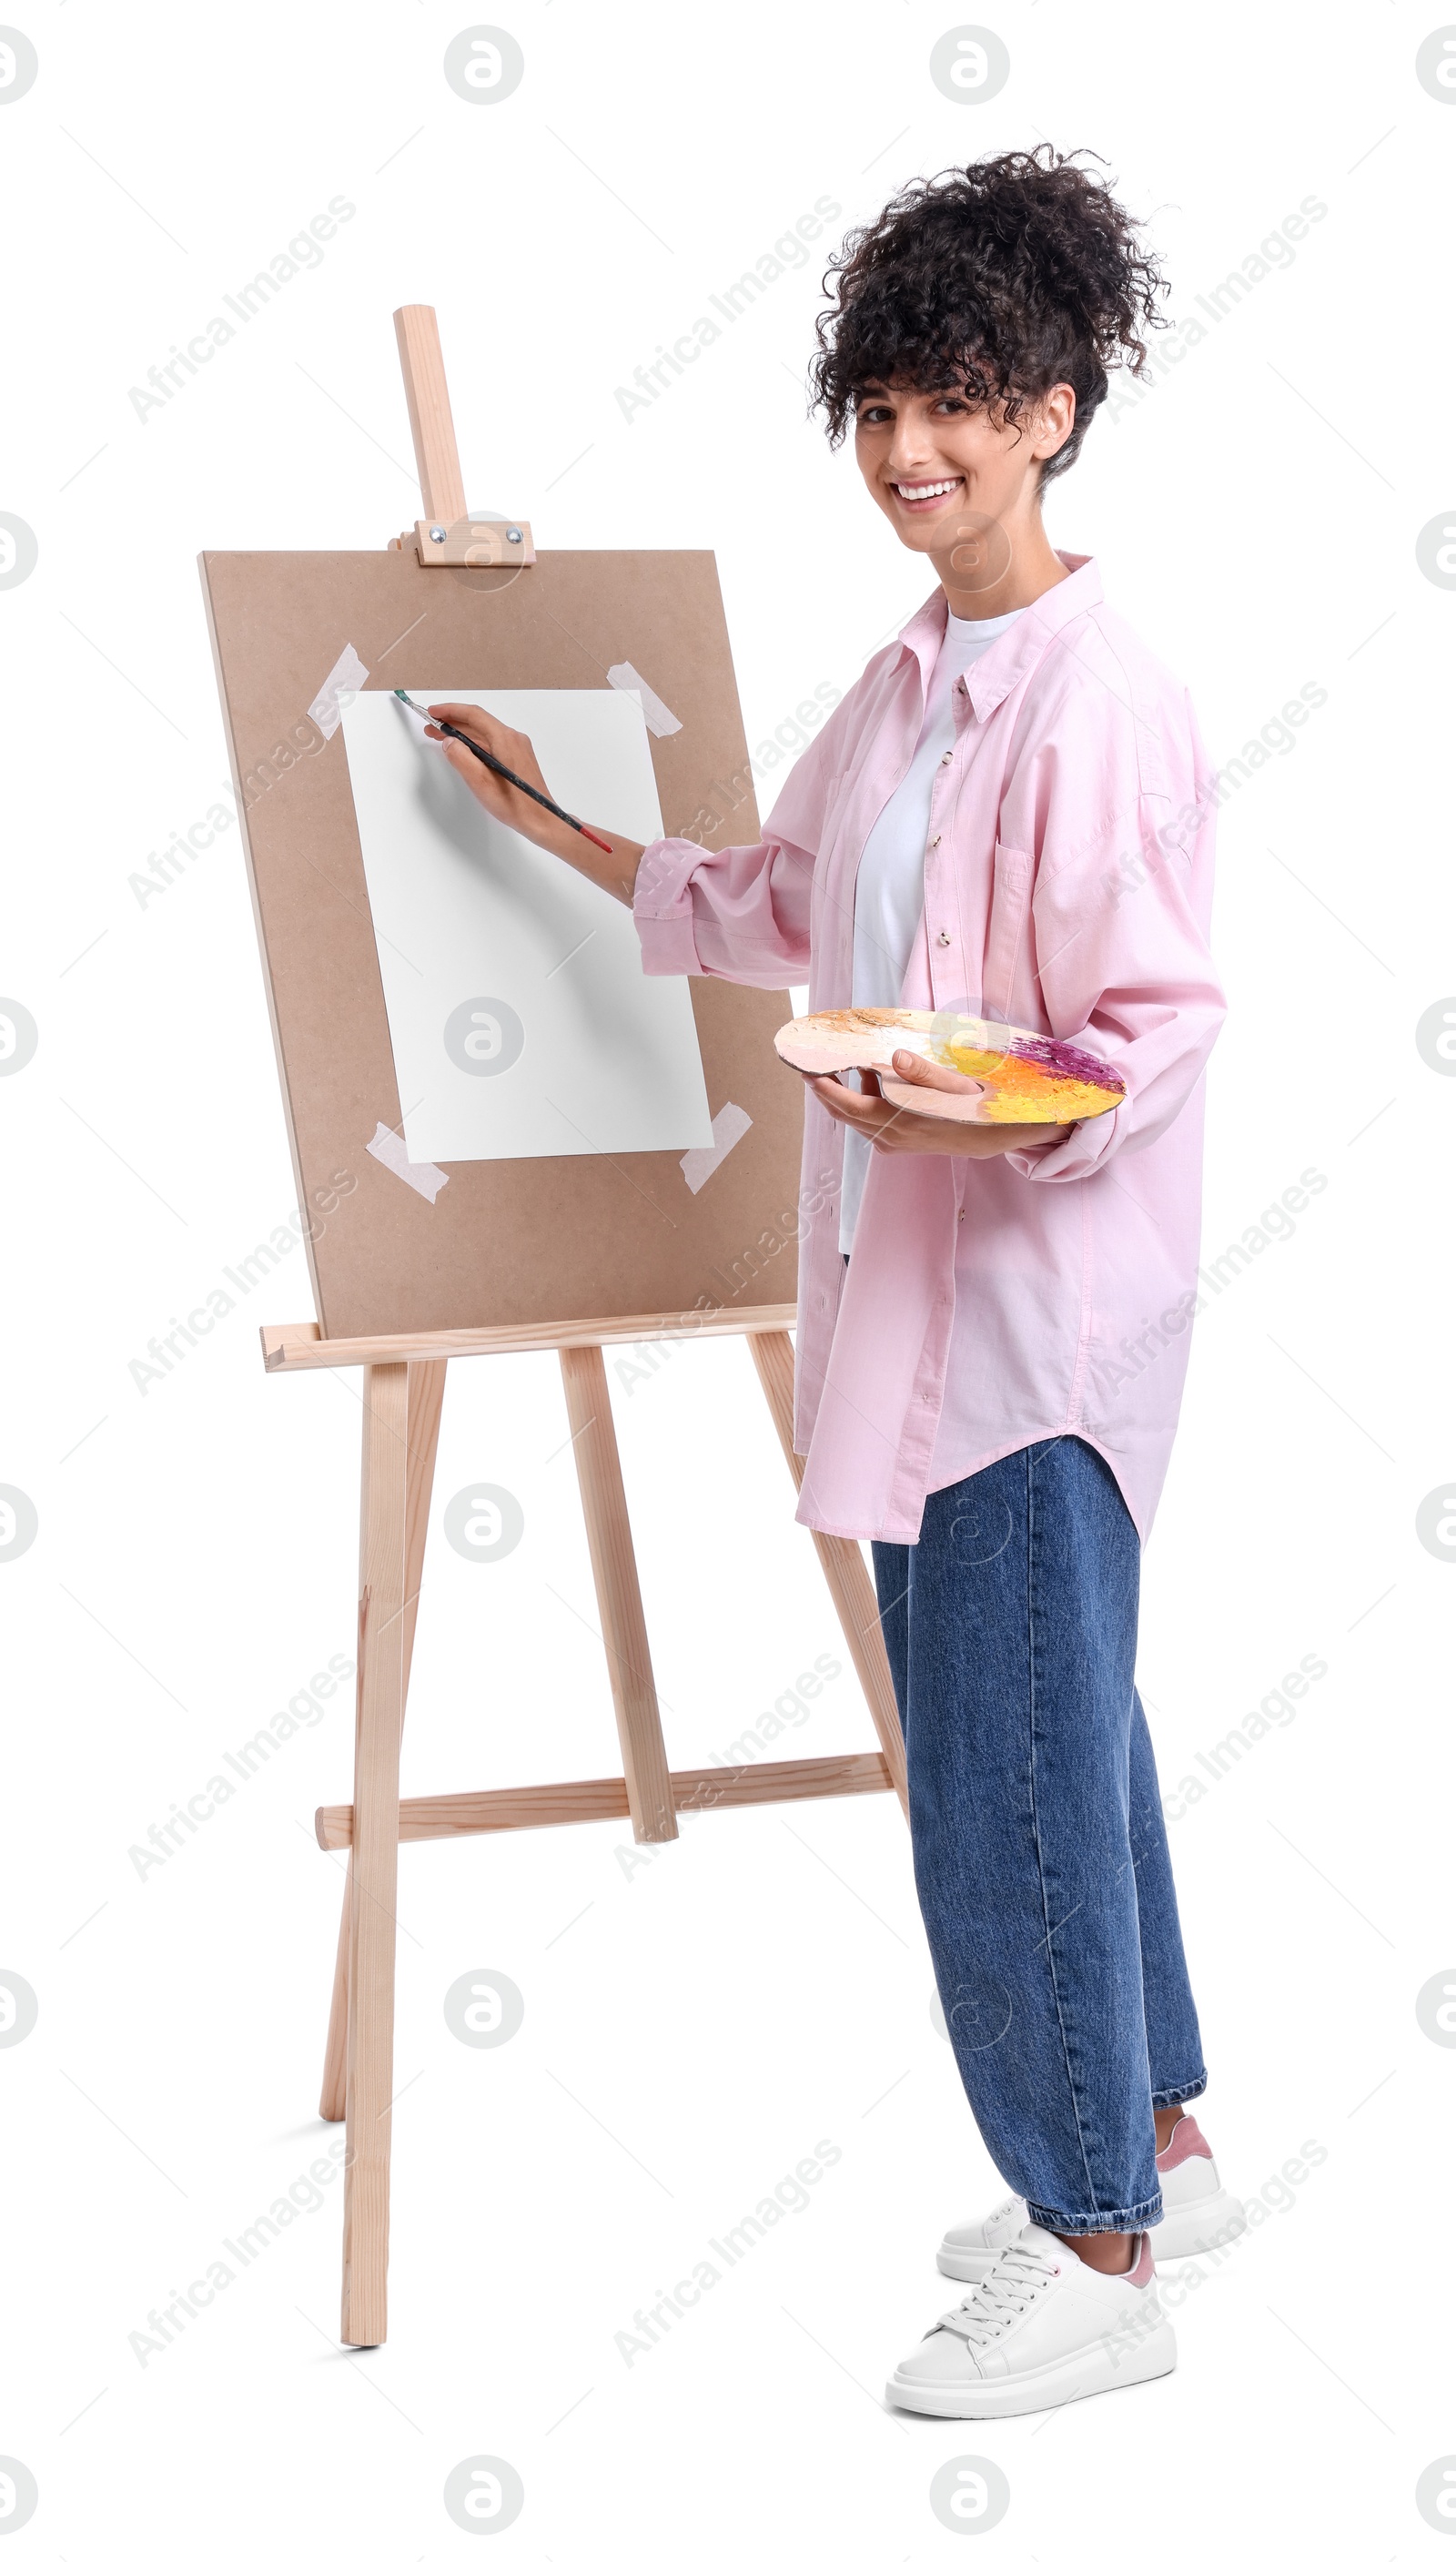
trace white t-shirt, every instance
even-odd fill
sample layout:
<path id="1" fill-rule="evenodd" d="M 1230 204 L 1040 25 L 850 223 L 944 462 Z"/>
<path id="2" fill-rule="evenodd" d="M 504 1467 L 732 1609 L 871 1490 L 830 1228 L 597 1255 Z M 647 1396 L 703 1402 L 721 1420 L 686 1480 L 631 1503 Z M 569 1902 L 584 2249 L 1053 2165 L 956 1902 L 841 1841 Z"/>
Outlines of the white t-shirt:
<path id="1" fill-rule="evenodd" d="M 924 869 L 932 793 L 937 766 L 955 739 L 953 692 L 956 682 L 1015 622 L 1020 609 L 997 618 L 971 622 L 948 615 L 946 634 L 931 676 L 922 730 L 908 770 L 868 835 L 856 874 L 851 1005 L 892 1008 L 900 1005 L 904 980 L 917 935 L 923 931 Z M 845 1130 L 839 1248 L 848 1254 L 872 1151 L 866 1138 Z"/>

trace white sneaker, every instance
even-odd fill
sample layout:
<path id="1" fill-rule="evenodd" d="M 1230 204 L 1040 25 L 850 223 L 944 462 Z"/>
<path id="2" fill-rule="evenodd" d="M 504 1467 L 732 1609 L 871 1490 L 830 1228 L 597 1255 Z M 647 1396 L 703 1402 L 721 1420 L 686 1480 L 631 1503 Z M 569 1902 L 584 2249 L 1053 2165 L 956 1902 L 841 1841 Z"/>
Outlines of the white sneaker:
<path id="1" fill-rule="evenodd" d="M 1190 2115 L 1178 2119 L 1166 2148 L 1156 2157 L 1165 2217 L 1149 2234 L 1156 2261 L 1162 2264 L 1214 2249 L 1236 2240 L 1247 2228 L 1242 2204 L 1222 2186 L 1208 2144 Z M 1023 2201 L 1010 2196 L 983 2220 L 950 2229 L 937 2255 L 937 2268 L 948 2278 L 974 2283 L 989 2274 L 998 2257 L 1026 2220 Z"/>
<path id="2" fill-rule="evenodd" d="M 1159 2301 L 1149 2233 L 1139 2236 L 1134 2268 L 1126 2275 L 1105 2275 L 1090 2268 L 1059 2238 L 1028 2223 L 1000 2256 L 989 2276 L 927 2335 L 921 2346 L 897 2368 L 886 2389 L 892 2406 L 928 2415 L 971 2419 L 1028 2413 L 1166 2374 L 1176 2365 L 1176 2339 Z"/>
<path id="3" fill-rule="evenodd" d="M 1138 2254 L 1125 2278 L 1107 2278 L 1037 2224 L 1026 2224 L 976 2288 L 935 2326 L 883 2388 L 898 2411 L 924 2411 L 935 2419 L 1003 2419 L 1016 2411 L 1049 2411 L 1058 2404 L 1169 2374 L 1178 2362 L 1173 2330 L 1159 2301 L 1150 2234 L 1138 2234 Z"/>

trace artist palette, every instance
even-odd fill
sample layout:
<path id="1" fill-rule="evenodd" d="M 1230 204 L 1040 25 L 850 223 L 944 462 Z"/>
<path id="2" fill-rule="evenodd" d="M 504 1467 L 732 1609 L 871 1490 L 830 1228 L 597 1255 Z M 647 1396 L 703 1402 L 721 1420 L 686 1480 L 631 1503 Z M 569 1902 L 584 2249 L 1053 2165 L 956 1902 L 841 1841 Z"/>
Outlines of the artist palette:
<path id="1" fill-rule="evenodd" d="M 1086 1050 L 1008 1025 L 949 1012 L 861 1007 L 832 1009 L 794 1019 L 774 1036 L 779 1057 L 805 1075 L 835 1075 L 850 1069 L 875 1071 L 885 1100 L 922 1115 L 972 1124 L 1064 1123 L 1094 1117 L 1115 1108 L 1127 1091 L 1112 1069 Z M 965 1094 L 907 1084 L 891 1073 L 894 1051 L 905 1050 L 967 1078 Z"/>

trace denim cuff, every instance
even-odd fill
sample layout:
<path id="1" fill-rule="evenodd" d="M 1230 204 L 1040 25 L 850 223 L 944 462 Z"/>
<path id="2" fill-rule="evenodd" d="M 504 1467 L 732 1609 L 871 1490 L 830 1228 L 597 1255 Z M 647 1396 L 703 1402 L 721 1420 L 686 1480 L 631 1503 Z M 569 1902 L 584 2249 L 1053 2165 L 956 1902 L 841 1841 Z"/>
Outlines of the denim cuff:
<path id="1" fill-rule="evenodd" d="M 1028 2202 L 1027 2212 L 1030 2223 L 1063 2238 L 1079 2238 L 1106 2233 L 1135 2234 L 1152 2227 L 1162 2220 L 1164 2209 L 1161 2190 L 1151 2200 L 1123 2211 L 1077 2216 L 1058 2215 L 1053 2210 L 1042 2208 Z"/>
<path id="2" fill-rule="evenodd" d="M 1155 2109 L 1161 2109 L 1176 2105 L 1182 2105 L 1202 2095 L 1206 2088 L 1207 2076 L 1205 2072 L 1194 2080 L 1183 2085 L 1160 2091 L 1156 2089 L 1152 2095 L 1152 2104 Z"/>

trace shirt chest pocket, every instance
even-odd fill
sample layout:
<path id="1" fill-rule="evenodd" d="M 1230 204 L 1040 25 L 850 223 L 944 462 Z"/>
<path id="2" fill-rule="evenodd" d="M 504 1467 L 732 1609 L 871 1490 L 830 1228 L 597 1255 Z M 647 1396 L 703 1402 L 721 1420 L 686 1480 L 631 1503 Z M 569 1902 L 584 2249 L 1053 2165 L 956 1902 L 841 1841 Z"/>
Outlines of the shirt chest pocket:
<path id="1" fill-rule="evenodd" d="M 1025 940 L 1034 861 L 1031 852 L 998 841 L 995 848 L 993 884 L 983 979 L 982 1007 L 989 1019 L 1012 1020 L 1017 963 Z"/>

